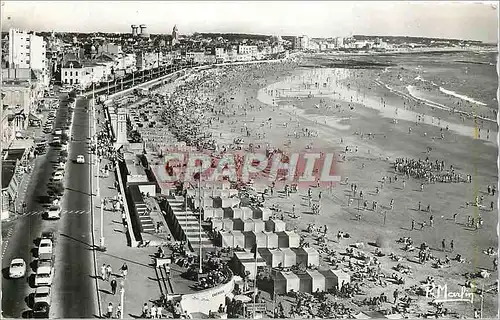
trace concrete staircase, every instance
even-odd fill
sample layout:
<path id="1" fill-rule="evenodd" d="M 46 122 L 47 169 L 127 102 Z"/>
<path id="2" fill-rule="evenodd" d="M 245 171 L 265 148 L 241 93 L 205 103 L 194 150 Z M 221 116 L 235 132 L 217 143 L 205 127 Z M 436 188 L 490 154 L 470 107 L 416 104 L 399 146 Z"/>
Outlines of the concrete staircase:
<path id="1" fill-rule="evenodd" d="M 141 232 L 155 232 L 155 226 L 152 219 L 151 218 L 148 213 L 148 209 L 146 204 L 144 203 L 135 203 L 135 207 L 139 218 L 141 228 Z"/>
<path id="2" fill-rule="evenodd" d="M 205 230 L 201 227 L 201 243 L 200 240 L 200 232 L 199 215 L 189 210 L 187 212 L 184 207 L 184 200 L 180 197 L 175 198 L 169 198 L 168 200 L 169 204 L 172 209 L 175 216 L 181 228 L 186 235 L 187 239 L 191 245 L 191 246 L 197 253 L 201 244 L 203 249 L 212 249 L 214 245 L 213 244 L 212 240 L 210 240 Z"/>

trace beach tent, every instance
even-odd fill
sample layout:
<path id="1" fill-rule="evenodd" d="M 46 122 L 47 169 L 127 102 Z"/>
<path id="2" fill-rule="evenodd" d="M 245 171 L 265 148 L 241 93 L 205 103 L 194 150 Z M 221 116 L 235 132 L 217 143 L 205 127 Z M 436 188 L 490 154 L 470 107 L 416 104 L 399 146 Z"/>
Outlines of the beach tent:
<path id="1" fill-rule="evenodd" d="M 253 218 L 253 210 L 249 207 L 242 207 L 240 208 L 242 211 L 242 219 L 248 219 Z"/>
<path id="2" fill-rule="evenodd" d="M 341 270 L 331 270 L 331 271 L 334 275 L 335 282 L 335 286 L 339 289 L 341 288 L 342 283 L 346 284 L 350 283 L 350 275 L 347 273 Z"/>
<path id="3" fill-rule="evenodd" d="M 249 252 L 235 252 L 233 257 L 234 261 L 233 260 L 233 265 L 235 273 L 244 276 L 247 270 L 251 273 L 249 277 L 252 281 L 255 277 L 255 273 L 256 267 L 254 254 Z M 264 259 L 257 253 L 257 267 L 265 267 L 266 263 Z"/>
<path id="4" fill-rule="evenodd" d="M 249 232 L 244 232 L 245 238 L 245 248 L 251 249 L 256 243 L 258 248 L 266 248 L 267 239 L 266 235 L 262 232 L 251 231 Z M 251 245 L 249 248 L 247 244 Z"/>
<path id="5" fill-rule="evenodd" d="M 315 248 L 311 248 L 309 247 L 305 248 L 301 247 L 303 248 L 295 248 L 293 249 L 295 252 L 297 256 L 297 263 L 302 264 L 307 267 L 311 265 L 315 266 L 319 266 L 319 253 Z"/>
<path id="6" fill-rule="evenodd" d="M 221 247 L 226 248 L 224 247 L 229 247 L 234 248 L 234 237 L 232 233 L 228 231 L 223 231 L 225 232 L 220 231 L 222 232 L 219 232 L 221 241 Z"/>
<path id="7" fill-rule="evenodd" d="M 233 212 L 232 208 L 222 208 L 223 212 L 223 217 L 226 219 L 232 219 L 233 217 Z"/>
<path id="8" fill-rule="evenodd" d="M 269 249 L 278 248 L 278 236 L 276 233 L 272 232 L 264 232 L 264 233 L 266 237 L 266 248 L 271 248 Z"/>
<path id="9" fill-rule="evenodd" d="M 300 280 L 299 287 L 300 292 L 311 293 L 312 291 L 312 279 L 308 273 L 297 273 L 297 277 L 298 276 Z"/>
<path id="10" fill-rule="evenodd" d="M 222 219 L 223 226 L 223 230 L 228 231 L 233 231 L 234 229 L 234 221 L 230 219 Z"/>
<path id="11" fill-rule="evenodd" d="M 278 249 L 270 249 L 264 248 L 260 249 L 259 247 L 258 251 L 267 264 L 268 265 L 274 268 L 274 267 L 278 267 L 278 265 L 283 263 L 283 253 Z"/>
<path id="12" fill-rule="evenodd" d="M 244 248 L 247 249 L 252 249 L 256 243 L 255 233 L 254 233 L 251 231 L 244 231 L 243 233 L 245 237 L 245 244 Z"/>
<path id="13" fill-rule="evenodd" d="M 284 221 L 276 219 L 272 219 L 265 221 L 265 225 L 266 231 L 273 232 L 280 232 L 285 231 L 286 225 Z"/>
<path id="14" fill-rule="evenodd" d="M 273 276 L 273 282 L 274 288 L 273 290 L 275 294 L 286 294 L 287 292 L 287 279 L 280 271 Z"/>
<path id="15" fill-rule="evenodd" d="M 254 222 L 254 231 L 257 232 L 261 232 L 265 230 L 265 222 L 260 219 L 252 219 Z"/>
<path id="16" fill-rule="evenodd" d="M 262 207 L 255 207 L 254 212 L 254 218 L 259 219 L 263 219 L 261 220 L 265 221 L 269 220 L 272 214 L 270 208 Z"/>
<path id="17" fill-rule="evenodd" d="M 337 278 L 335 274 L 333 273 L 331 269 L 327 269 L 325 270 L 318 270 L 318 272 L 322 274 L 325 278 L 325 289 L 328 290 L 332 289 L 332 288 L 336 287 L 337 283 Z"/>
<path id="18" fill-rule="evenodd" d="M 243 221 L 243 231 L 254 231 L 255 229 L 255 224 L 253 220 L 252 219 L 248 219 Z"/>
<path id="19" fill-rule="evenodd" d="M 243 210 L 239 208 L 232 208 L 229 210 L 232 210 L 232 217 L 230 217 L 234 219 L 241 218 L 239 219 L 244 219 L 243 216 Z"/>
<path id="20" fill-rule="evenodd" d="M 296 264 L 296 255 L 294 251 L 293 251 L 289 248 L 283 248 L 281 249 L 280 249 L 283 254 L 283 267 L 287 268 L 292 266 Z"/>
<path id="21" fill-rule="evenodd" d="M 211 228 L 213 232 L 216 229 L 220 231 L 223 229 L 223 220 L 218 218 L 216 220 L 215 218 L 211 220 Z"/>
<path id="22" fill-rule="evenodd" d="M 242 219 L 233 219 L 230 221 L 233 221 L 233 230 L 242 231 L 244 231 L 244 223 Z"/>
<path id="23" fill-rule="evenodd" d="M 310 277 L 311 278 L 312 290 L 311 292 L 316 292 L 318 289 L 320 292 L 325 291 L 325 278 L 321 273 L 316 270 L 307 270 L 306 272 Z"/>
<path id="24" fill-rule="evenodd" d="M 299 292 L 300 290 L 300 279 L 295 273 L 291 272 L 281 272 L 281 273 L 286 280 L 286 291 L 287 293 L 293 290 L 295 292 Z"/>
<path id="25" fill-rule="evenodd" d="M 217 208 L 209 207 L 203 209 L 203 216 L 204 220 L 210 218 L 223 218 L 223 212 L 221 208 Z"/>
<path id="26" fill-rule="evenodd" d="M 218 208 L 229 208 L 234 207 L 235 199 L 231 198 L 229 198 L 223 197 L 225 198 L 218 197 L 214 197 L 213 200 L 213 207 Z"/>
<path id="27" fill-rule="evenodd" d="M 234 239 L 234 248 L 238 247 L 240 248 L 244 248 L 245 242 L 245 238 L 242 232 L 240 231 L 232 231 L 232 232 Z"/>
<path id="28" fill-rule="evenodd" d="M 283 231 L 281 232 L 275 232 L 278 236 L 278 244 L 279 248 L 295 248 L 299 247 L 300 241 L 300 236 L 294 232 L 290 231 Z"/>

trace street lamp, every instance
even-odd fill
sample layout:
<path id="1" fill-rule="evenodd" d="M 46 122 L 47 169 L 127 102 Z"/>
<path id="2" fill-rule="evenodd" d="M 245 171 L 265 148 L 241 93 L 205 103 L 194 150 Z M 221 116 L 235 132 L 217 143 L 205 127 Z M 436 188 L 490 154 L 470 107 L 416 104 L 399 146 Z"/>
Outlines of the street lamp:
<path id="1" fill-rule="evenodd" d="M 121 302 L 121 310 L 120 319 L 123 319 L 124 311 L 124 298 L 125 290 L 123 286 L 120 290 L 121 296 L 120 298 Z"/>
<path id="2" fill-rule="evenodd" d="M 202 213 L 201 198 L 201 165 L 200 163 L 199 172 L 198 186 L 199 202 L 199 274 L 203 274 L 202 265 L 202 245 L 201 228 L 201 224 L 202 220 L 201 217 Z"/>
<path id="3" fill-rule="evenodd" d="M 103 219 L 104 203 L 104 199 L 101 199 L 100 216 L 100 247 L 103 252 L 105 249 L 104 235 L 103 228 Z"/>

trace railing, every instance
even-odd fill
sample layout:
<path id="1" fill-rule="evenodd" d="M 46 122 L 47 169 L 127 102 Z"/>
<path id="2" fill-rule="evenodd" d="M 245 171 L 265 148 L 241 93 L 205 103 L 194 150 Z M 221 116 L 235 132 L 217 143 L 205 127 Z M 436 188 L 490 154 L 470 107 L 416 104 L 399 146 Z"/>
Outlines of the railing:
<path id="1" fill-rule="evenodd" d="M 134 233 L 132 229 L 133 228 L 127 199 L 125 191 L 125 186 L 123 182 L 120 168 L 119 163 L 118 161 L 115 161 L 115 167 L 117 171 L 118 182 L 118 186 L 120 189 L 124 203 L 123 207 L 124 207 L 127 225 L 127 232 L 130 238 L 130 246 L 133 247 L 137 247 L 139 243 L 136 238 Z"/>

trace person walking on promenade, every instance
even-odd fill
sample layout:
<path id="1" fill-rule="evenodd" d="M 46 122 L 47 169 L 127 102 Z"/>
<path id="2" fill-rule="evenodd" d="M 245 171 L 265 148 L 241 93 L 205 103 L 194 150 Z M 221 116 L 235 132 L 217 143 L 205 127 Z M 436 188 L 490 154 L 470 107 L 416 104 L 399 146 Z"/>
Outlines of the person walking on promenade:
<path id="1" fill-rule="evenodd" d="M 155 319 L 157 316 L 157 309 L 155 305 L 153 304 L 150 310 L 150 318 Z"/>
<path id="2" fill-rule="evenodd" d="M 108 264 L 106 267 L 106 281 L 109 281 L 112 274 L 112 267 Z"/>
<path id="3" fill-rule="evenodd" d="M 123 264 L 120 270 L 121 270 L 121 274 L 123 278 L 127 278 L 126 277 L 128 273 L 128 267 L 126 263 L 123 263 Z"/>
<path id="4" fill-rule="evenodd" d="M 394 302 L 394 304 L 396 304 L 398 299 L 399 294 L 398 289 L 396 289 L 393 294 Z"/>
<path id="5" fill-rule="evenodd" d="M 454 248 L 454 242 L 455 241 L 451 240 L 450 245 L 450 252 L 453 252 Z"/>
<path id="6" fill-rule="evenodd" d="M 121 304 L 118 304 L 117 308 L 116 309 L 115 317 L 118 319 L 122 318 L 121 317 L 122 309 Z"/>
<path id="7" fill-rule="evenodd" d="M 141 318 L 147 318 L 148 316 L 148 307 L 147 303 L 144 303 L 143 308 L 142 306 L 142 311 Z"/>
<path id="8" fill-rule="evenodd" d="M 106 317 L 108 318 L 112 318 L 113 310 L 113 305 L 110 301 L 107 307 L 107 313 Z"/>
<path id="9" fill-rule="evenodd" d="M 414 230 L 415 225 L 415 221 L 416 220 L 412 219 L 411 224 L 411 230 Z"/>
<path id="10" fill-rule="evenodd" d="M 161 319 L 163 315 L 162 316 L 163 308 L 161 305 L 162 304 L 158 305 L 156 313 L 158 319 Z"/>
<path id="11" fill-rule="evenodd" d="M 102 280 L 106 280 L 106 274 L 107 274 L 106 270 L 106 266 L 104 263 L 101 267 L 101 278 Z"/>
<path id="12" fill-rule="evenodd" d="M 116 279 L 113 278 L 110 283 L 112 294 L 115 295 L 116 293 L 117 286 L 117 282 Z"/>
<path id="13" fill-rule="evenodd" d="M 419 200 L 418 205 L 418 211 L 421 211 L 421 203 Z"/>
<path id="14" fill-rule="evenodd" d="M 432 215 L 431 215 L 429 219 L 430 228 L 431 227 L 435 226 L 434 225 L 434 219 Z"/>
<path id="15" fill-rule="evenodd" d="M 445 239 L 443 239 L 441 243 L 442 247 L 442 251 L 445 251 L 446 250 L 446 246 Z"/>

